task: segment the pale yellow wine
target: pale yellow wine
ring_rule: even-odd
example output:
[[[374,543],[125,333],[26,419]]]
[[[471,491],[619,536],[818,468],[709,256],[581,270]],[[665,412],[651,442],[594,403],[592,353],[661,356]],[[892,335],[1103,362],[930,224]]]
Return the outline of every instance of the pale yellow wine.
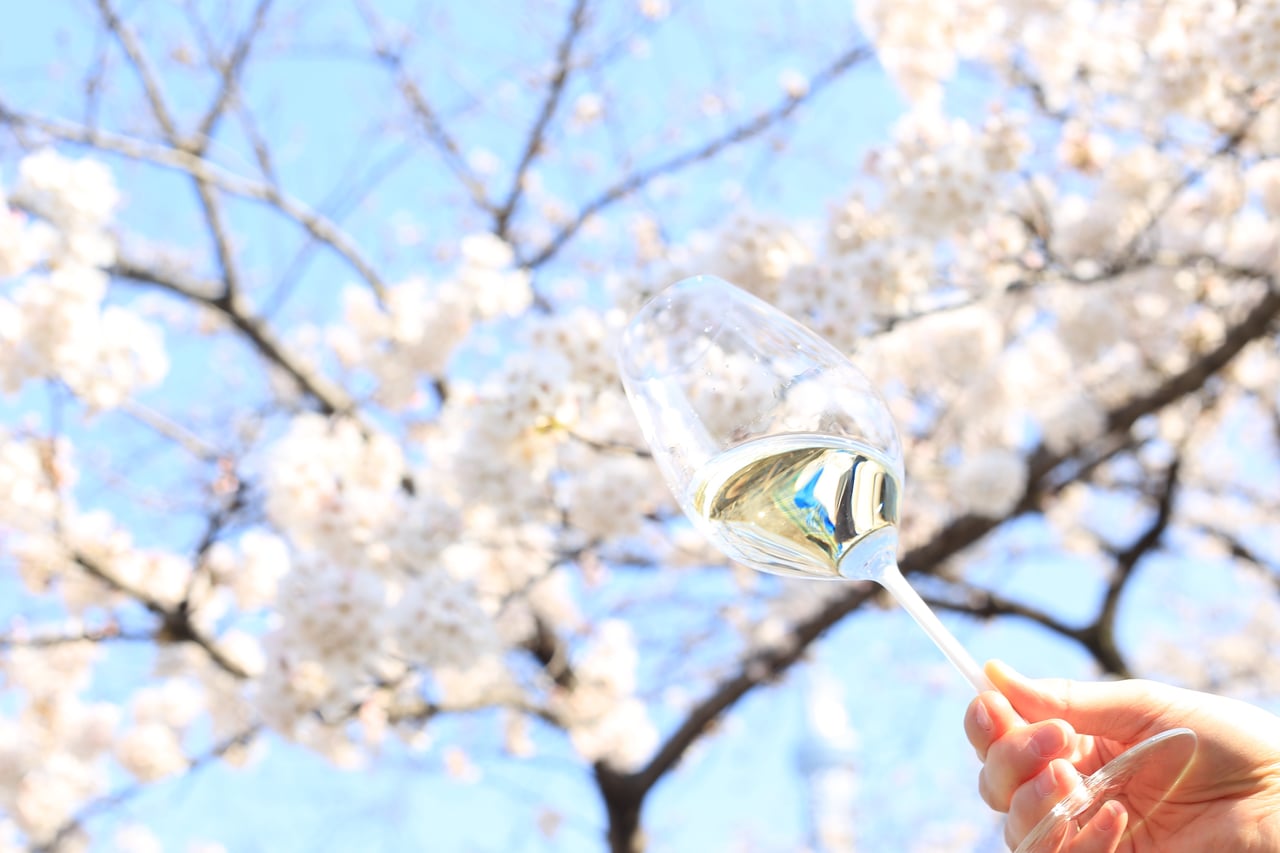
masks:
[[[714,457],[696,477],[690,493],[692,506],[723,550],[731,557],[751,567],[772,573],[839,578],[838,565],[873,532],[899,523],[900,486],[892,467],[874,450],[850,439],[817,434],[789,434],[753,440]]]

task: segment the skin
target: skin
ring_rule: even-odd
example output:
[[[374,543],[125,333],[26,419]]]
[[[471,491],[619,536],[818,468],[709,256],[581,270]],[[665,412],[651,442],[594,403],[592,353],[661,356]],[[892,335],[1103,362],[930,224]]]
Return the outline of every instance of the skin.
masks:
[[[1009,814],[1004,837],[1012,850],[1047,812],[1085,776],[1147,737],[1177,727],[1191,728],[1198,737],[1195,755],[1183,773],[1184,757],[1153,752],[1138,781],[1130,785],[1129,803],[1108,802],[1063,849],[1072,853],[1200,853],[1212,849],[1240,853],[1280,853],[1280,717],[1239,701],[1147,681],[1077,682],[1060,679],[1029,680],[1001,663],[991,661],[985,669],[999,692],[983,692],[969,705],[964,722],[966,733],[984,764],[979,776],[980,793],[991,808]]]

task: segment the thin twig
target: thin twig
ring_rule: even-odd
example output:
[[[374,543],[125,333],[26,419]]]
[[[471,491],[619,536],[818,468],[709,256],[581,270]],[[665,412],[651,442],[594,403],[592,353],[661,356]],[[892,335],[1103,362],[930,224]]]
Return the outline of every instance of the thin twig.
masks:
[[[75,816],[62,825],[49,840],[32,848],[32,853],[57,853],[61,845],[80,829],[85,821],[97,814],[119,806],[153,787],[147,783],[134,783],[93,800],[78,810]],[[224,756],[232,750],[249,744],[262,730],[261,724],[256,724],[217,743],[205,753],[189,760],[185,773],[189,774]]]
[[[222,314],[234,326],[241,331],[253,346],[268,362],[277,366],[293,380],[301,391],[312,399],[323,413],[330,415],[344,413],[355,417],[357,410],[356,404],[343,389],[292,355],[263,320],[248,313],[238,300],[224,298],[216,283],[185,276],[178,270],[158,269],[121,254],[108,272],[116,277],[161,288],[203,305]]]
[[[169,111],[158,79],[139,43],[130,29],[125,26],[108,0],[97,0],[98,9],[108,29],[116,38],[138,76],[153,115],[167,138],[177,140],[179,133],[177,125]]]
[[[0,649],[35,648],[48,648],[85,642],[92,643],[123,642],[155,642],[154,634],[150,632],[122,632],[117,625],[109,625],[102,628],[86,629],[77,633],[30,633],[26,630],[5,635],[0,635]]]
[[[453,137],[419,86],[407,70],[403,54],[392,46],[385,34],[380,20],[367,0],[359,0],[357,6],[374,41],[374,56],[393,75],[397,88],[429,141],[440,153],[446,166],[455,176],[466,190],[477,207],[488,212],[497,212],[483,183],[471,168],[461,147]]]
[[[0,101],[0,121],[17,129],[28,128],[60,140],[88,147],[181,172],[202,180],[228,194],[266,204],[297,224],[314,238],[332,249],[354,269],[382,302],[386,301],[386,289],[381,277],[348,235],[314,210],[271,184],[244,177],[192,152],[122,134],[46,117],[17,113]]]
[[[777,106],[758,115],[698,147],[675,155],[646,169],[639,170],[607,188],[581,207],[574,218],[553,235],[542,248],[531,255],[519,259],[519,265],[536,268],[546,263],[595,216],[611,205],[641,190],[658,178],[671,175],[697,163],[707,161],[725,150],[755,138],[783,121],[850,69],[873,56],[873,50],[866,46],[858,46],[848,50],[811,78],[808,90],[802,97],[790,97]]]
[[[235,45],[230,56],[223,65],[219,89],[198,125],[194,137],[199,151],[205,151],[219,122],[232,102],[236,100],[241,72],[260,31],[264,25],[272,0],[258,0],[250,23]]]
[[[547,130],[562,98],[573,63],[573,51],[575,43],[583,32],[587,18],[586,12],[587,0],[577,0],[570,12],[567,29],[556,51],[555,70],[550,79],[540,111],[527,137],[522,155],[512,177],[512,182],[506,197],[494,213],[494,233],[504,239],[508,238],[510,223],[523,196],[528,173],[536,157],[545,147]]]
[[[189,642],[201,648],[216,666],[238,679],[249,678],[249,673],[225,654],[213,640],[199,631],[193,622],[191,610],[179,606],[171,608],[144,591],[126,582],[112,574],[83,553],[72,553],[72,561],[91,577],[105,584],[113,590],[134,599],[162,622],[153,637],[157,643],[174,642]]]
[[[125,414],[181,447],[201,462],[212,463],[227,457],[225,453],[196,434],[191,430],[160,412],[132,398],[126,398],[119,404],[118,409]]]

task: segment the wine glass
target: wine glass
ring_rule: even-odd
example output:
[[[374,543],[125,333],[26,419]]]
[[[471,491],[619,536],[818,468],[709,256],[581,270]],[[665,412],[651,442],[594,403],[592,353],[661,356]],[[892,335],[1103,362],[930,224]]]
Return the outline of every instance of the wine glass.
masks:
[[[824,339],[765,302],[720,279],[700,275],[673,284],[642,307],[626,328],[618,355],[623,385],[658,466],[685,513],[727,556],[759,571],[805,578],[871,580],[885,586],[978,692],[996,689],[986,675],[900,573],[896,558],[904,467],[902,448],[889,410],[866,376]],[[1117,800],[1129,807],[1131,832],[1189,764],[1197,741],[1189,729],[1171,729],[1135,746],[1083,781],[1025,838],[1017,853],[1060,850],[1106,801]],[[1139,808],[1130,808],[1131,792]]]

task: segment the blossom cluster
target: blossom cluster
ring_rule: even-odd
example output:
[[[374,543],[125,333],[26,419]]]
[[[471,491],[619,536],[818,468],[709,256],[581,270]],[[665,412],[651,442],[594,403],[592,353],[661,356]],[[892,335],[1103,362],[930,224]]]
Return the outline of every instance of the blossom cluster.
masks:
[[[26,694],[26,707],[18,716],[0,720],[0,803],[22,833],[31,839],[49,840],[73,817],[80,804],[107,789],[109,781],[107,760],[115,742],[115,731],[120,709],[112,703],[83,703],[77,695],[86,685],[97,650],[88,642],[68,645],[47,653],[15,648],[3,664],[6,687]]]
[[[1160,122],[1175,114],[1212,122],[1228,121],[1239,112],[1235,100],[1255,82],[1275,80],[1275,8],[1268,0],[1248,0],[1239,4],[1220,0],[1189,0],[1151,5],[1083,0],[1047,0],[1031,3],[978,0],[950,3],[933,0],[859,0],[854,4],[860,24],[876,44],[879,60],[907,97],[916,102],[937,105],[962,61],[982,61],[1005,75],[1014,87],[1033,80],[1038,96],[1049,109],[1106,110],[1110,120],[1136,124]]]
[[[0,292],[0,347],[7,355],[0,362],[0,391],[13,394],[32,379],[59,379],[95,410],[115,407],[136,390],[159,383],[168,369],[166,352],[158,329],[122,306],[106,304],[107,268],[115,259],[114,241],[107,230],[119,197],[107,168],[92,160],[70,160],[48,148],[24,159],[19,168],[19,180],[8,200],[0,193],[0,277],[16,279]]]
[[[460,515],[449,499],[451,491],[437,471],[410,470],[398,443],[353,421],[302,414],[278,442],[267,477],[267,512],[274,526],[286,537],[293,555],[271,561],[283,566],[273,600],[281,625],[267,640],[265,668],[257,700],[264,717],[282,733],[298,735],[310,712],[318,708],[343,709],[361,689],[413,667],[467,666],[496,646],[493,614],[482,607],[469,579],[451,570],[445,552],[457,539]]]
[[[591,642],[574,664],[574,672],[578,683],[573,690],[560,698],[557,710],[571,721],[570,737],[578,752],[590,761],[605,760],[622,769],[634,769],[647,759],[657,742],[657,732],[649,718],[645,704],[636,695],[636,671],[638,655],[632,630],[626,622],[611,620],[599,624]]]
[[[344,322],[327,330],[328,345],[344,364],[370,373],[377,383],[377,402],[392,409],[405,409],[421,403],[423,381],[442,376],[458,346],[463,343],[478,322],[522,311],[532,299],[528,273],[513,266],[514,256],[511,247],[493,235],[479,234],[462,240],[462,264],[451,278],[435,283],[415,277],[388,289],[386,305],[379,305],[369,289],[353,286],[343,290]]]

